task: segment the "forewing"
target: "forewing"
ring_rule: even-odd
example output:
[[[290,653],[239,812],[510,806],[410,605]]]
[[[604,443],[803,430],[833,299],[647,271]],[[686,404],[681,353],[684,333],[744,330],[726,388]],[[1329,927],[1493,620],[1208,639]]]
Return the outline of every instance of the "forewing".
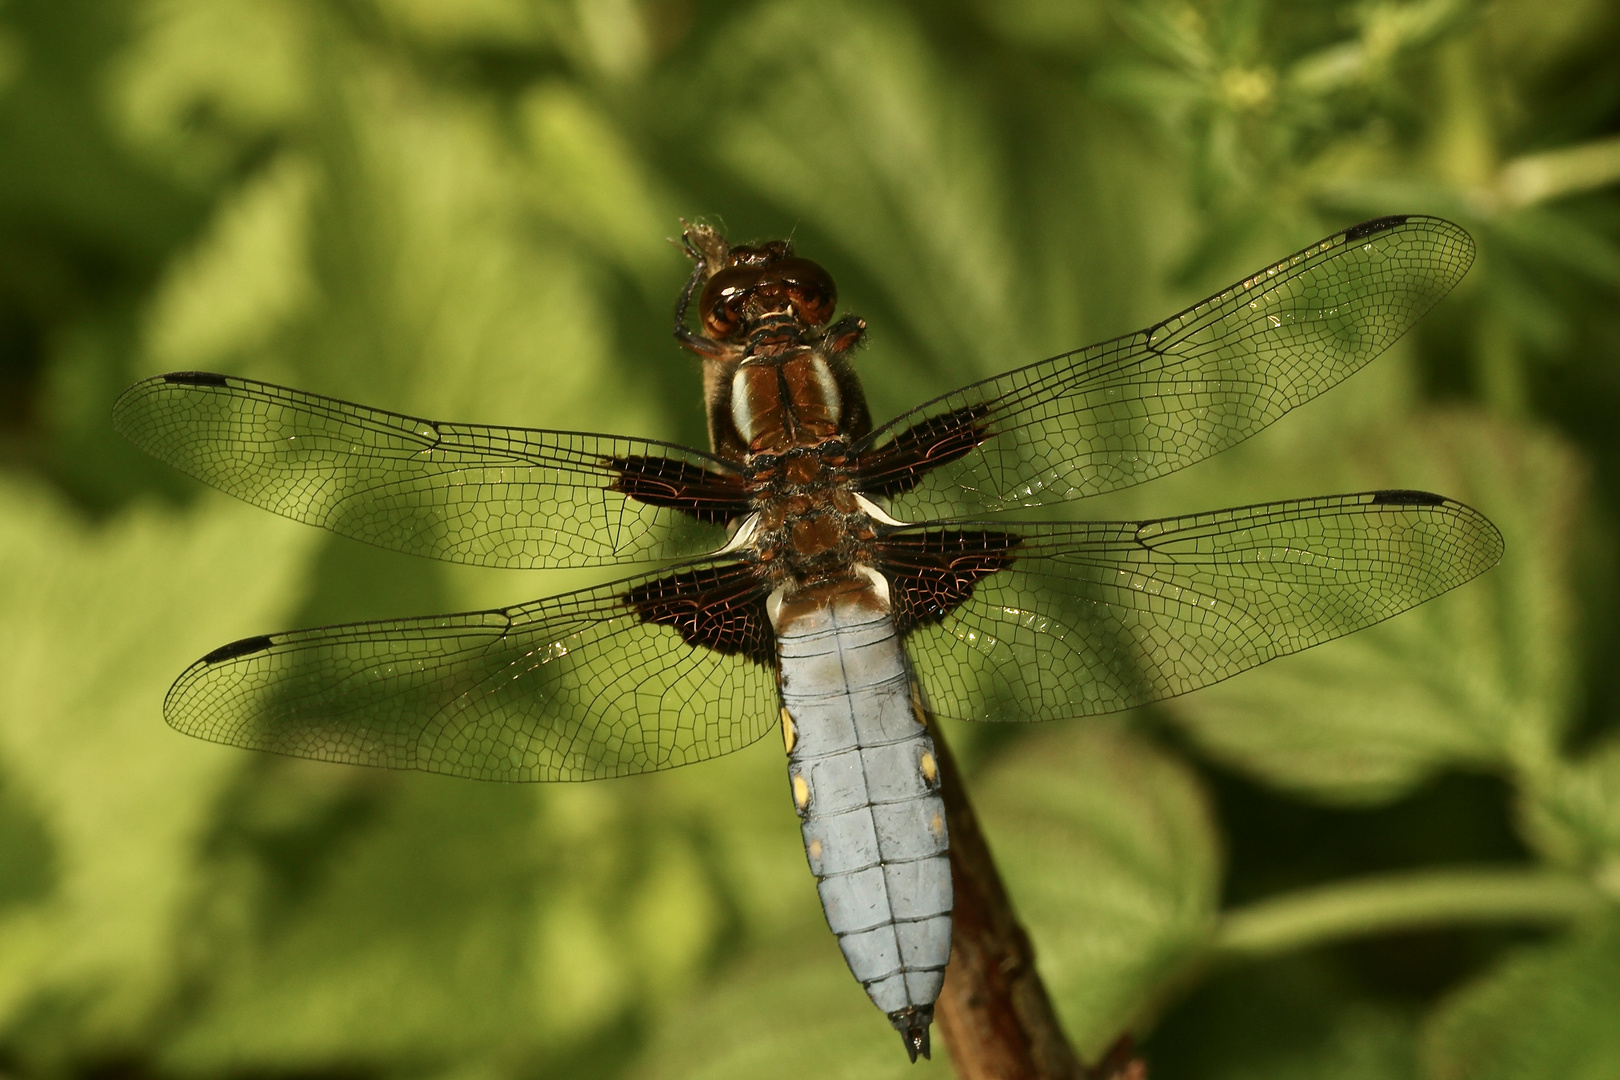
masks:
[[[924,553],[899,560],[906,565],[954,564],[956,587],[932,591],[949,599],[930,608],[909,598],[928,586],[912,586],[905,569],[891,575],[897,611],[914,610],[908,644],[929,705],[939,715],[987,721],[1041,720],[1106,713],[1189,692],[1268,661],[1371,625],[1439,595],[1493,566],[1502,554],[1502,538],[1488,520],[1466,505],[1422,492],[1384,491],[1286,502],[1143,522],[1019,526],[998,532],[982,524],[907,528],[893,538]],[[945,580],[933,570],[923,580]]]
[[[756,740],[777,721],[774,651],[764,611],[765,587],[748,565],[706,563],[671,574],[645,576],[501,610],[335,626],[250,638],[220,648],[192,665],[172,686],[163,709],[171,727],[211,741],[307,758],[503,781],[585,780],[665,769],[729,753]]]
[[[741,481],[723,462],[694,450],[663,443],[591,434],[433,422],[249,380],[205,373],[179,373],[147,379],[126,391],[114,406],[114,427],[142,450],[207,483],[264,509],[382,547],[467,564],[516,568],[556,567],[691,558],[725,543],[725,520],[748,509]]]
[[[1402,335],[1461,279],[1473,259],[1473,242],[1462,228],[1436,217],[1381,218],[1335,234],[1146,330],[1057,357],[963,388],[902,415],[855,446],[861,490],[890,499],[889,512],[902,520],[952,517],[1052,504],[1133,485],[1189,465],[1243,440],[1355,372]]]

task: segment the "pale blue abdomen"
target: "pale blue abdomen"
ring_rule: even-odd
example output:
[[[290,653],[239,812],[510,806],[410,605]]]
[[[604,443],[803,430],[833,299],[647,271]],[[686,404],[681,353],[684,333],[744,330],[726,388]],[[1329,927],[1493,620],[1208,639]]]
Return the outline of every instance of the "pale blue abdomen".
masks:
[[[789,774],[807,853],[828,922],[855,977],[901,1031],[929,1022],[949,955],[952,896],[945,821],[933,744],[922,724],[903,647],[890,617],[873,609],[870,594],[846,594],[778,628],[784,722],[789,749]]]

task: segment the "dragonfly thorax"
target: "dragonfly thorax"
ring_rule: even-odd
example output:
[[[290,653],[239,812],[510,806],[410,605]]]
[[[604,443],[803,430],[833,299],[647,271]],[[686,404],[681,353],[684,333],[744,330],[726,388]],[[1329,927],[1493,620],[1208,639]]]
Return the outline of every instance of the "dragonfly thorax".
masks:
[[[857,566],[869,562],[881,527],[873,505],[853,491],[846,447],[842,440],[829,440],[813,447],[798,447],[783,455],[754,455],[746,471],[754,510],[743,547],[750,548],[774,586],[793,591],[851,577]]]
[[[814,349],[798,348],[781,355],[753,356],[738,364],[731,381],[729,418],[739,443],[747,448],[750,455],[781,454],[797,447],[813,447],[839,436],[843,410],[841,390],[825,358]]]

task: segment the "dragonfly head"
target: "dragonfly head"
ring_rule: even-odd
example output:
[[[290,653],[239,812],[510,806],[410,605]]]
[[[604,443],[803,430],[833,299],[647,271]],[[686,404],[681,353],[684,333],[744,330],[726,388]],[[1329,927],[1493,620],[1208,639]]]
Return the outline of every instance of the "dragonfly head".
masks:
[[[754,246],[730,246],[713,230],[704,226],[688,227],[687,246],[704,278],[698,301],[698,316],[706,335],[718,342],[741,342],[766,325],[788,330],[789,323],[803,330],[821,329],[831,320],[837,301],[837,288],[830,274],[816,262],[794,255],[791,242],[778,240]]]

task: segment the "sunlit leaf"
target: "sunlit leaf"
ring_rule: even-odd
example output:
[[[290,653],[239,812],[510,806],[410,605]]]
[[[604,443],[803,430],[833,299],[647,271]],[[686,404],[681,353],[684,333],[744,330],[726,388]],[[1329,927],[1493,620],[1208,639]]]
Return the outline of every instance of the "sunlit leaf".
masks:
[[[861,260],[866,270],[891,290],[944,371],[960,380],[1007,366],[1001,355],[987,355],[987,346],[1017,339],[1014,256],[1006,233],[1000,183],[982,111],[927,49],[918,27],[892,8],[776,0],[733,27],[720,44],[727,94],[735,98],[720,129],[719,151],[728,167],[777,201],[791,215],[805,217]],[[821,42],[812,50],[801,45],[812,38]]]
[[[177,735],[162,724],[161,703],[170,678],[192,658],[257,623],[286,617],[310,545],[305,535],[224,500],[212,500],[195,516],[136,509],[100,527],[91,526],[41,492],[6,480],[0,490],[0,668],[0,763],[14,798],[25,798],[39,816],[54,853],[51,890],[0,912],[0,1022],[9,1023],[53,996],[76,1002],[72,1037],[85,1047],[131,1039],[154,1019],[176,986],[184,914],[193,897],[193,868],[220,791],[242,761]]]
[[[636,1080],[746,1080],[785,1073],[834,1080],[877,1080],[952,1076],[952,1071],[936,1026],[932,1060],[910,1064],[900,1038],[852,980],[832,936],[822,927],[819,934],[804,933],[756,952],[706,992],[688,998],[669,1009],[637,1067],[629,1073]]]
[[[463,1060],[509,1061],[569,1052],[653,1001],[686,995],[707,964],[728,907],[735,907],[705,854],[710,835],[697,818],[700,785],[717,794],[701,768],[641,782],[543,786],[481,784],[278,761],[238,798],[252,810],[238,815],[217,874],[227,882],[249,874],[248,905],[235,916],[219,913],[215,953],[232,961],[202,973],[209,994],[196,1016],[174,1039],[164,1059],[184,1072],[303,1070],[333,1059],[394,1063]],[[813,907],[813,882],[803,872],[802,890]],[[275,850],[288,855],[265,865],[264,854]]]
[[[1200,950],[1213,926],[1220,876],[1219,844],[1204,794],[1188,768],[1139,739],[1087,723],[1056,725],[992,765],[976,784],[974,799],[1016,907],[1035,940],[1038,965],[1077,1050],[1090,1061],[1100,1057]]]
[[[554,22],[552,5],[515,0],[462,0],[454,4],[437,3],[432,0],[384,0],[376,5],[387,19],[407,34],[438,46],[453,45],[516,46],[533,44],[544,38]]]
[[[304,313],[314,298],[307,257],[309,203],[318,180],[310,160],[291,154],[273,164],[218,207],[213,222],[195,250],[176,263],[153,298],[147,331],[147,367],[150,372],[219,369],[268,344],[273,334],[289,320]]]
[[[207,1002],[169,1047],[168,1060],[183,1071],[310,1068],[323,1059],[433,1058],[444,1053],[502,1055],[530,1042],[535,1016],[531,907],[544,882],[532,787],[442,783],[434,778],[365,774],[348,780],[385,787],[357,805],[360,819],[344,828],[339,820],[326,825],[340,846],[329,850],[306,846],[278,905],[275,891],[259,897],[257,919],[276,928],[268,938],[243,925],[247,939],[221,947],[235,961],[219,973],[209,972]],[[290,833],[286,827],[262,831],[262,844]]]
[[[674,268],[685,268],[666,239],[677,231],[679,211],[648,174],[646,163],[637,157],[634,147],[593,102],[573,89],[556,83],[541,86],[525,96],[520,107],[529,153],[535,169],[527,194],[553,225],[573,233],[581,244],[612,254],[623,267],[641,279],[660,307],[668,305],[675,278]]]
[[[1610,735],[1578,760],[1551,765],[1528,777],[1521,805],[1523,828],[1528,838],[1544,856],[1566,867],[1592,874],[1612,894],[1620,896],[1620,737]]]
[[[1554,440],[1460,415],[1447,420],[1434,416],[1351,450],[1338,467],[1319,465],[1317,474],[1328,487],[1399,486],[1439,491],[1478,507],[1500,528],[1507,551],[1500,566],[1456,591],[1387,622],[1173,702],[1170,712],[1210,754],[1274,784],[1330,801],[1375,802],[1396,797],[1443,767],[1503,768],[1549,761],[1568,715],[1572,694],[1573,558],[1581,524],[1582,472],[1566,448]]]
[[[512,144],[496,113],[473,99],[433,92],[412,76],[360,51],[354,58],[359,68],[340,88],[345,111],[329,119],[323,193],[315,208],[312,256],[320,300],[318,317],[280,338],[274,351],[289,368],[282,381],[418,415],[525,426],[658,432],[662,407],[656,391],[626,378],[611,350],[613,327],[588,261],[535,226],[531,185],[542,179]],[[624,384],[611,395],[599,391],[617,380]]]
[[[309,23],[298,5],[274,0],[146,0],[132,6],[137,13],[130,45],[111,74],[113,111],[126,138],[176,175],[192,183],[219,180],[251,142],[292,123],[310,103]]]

